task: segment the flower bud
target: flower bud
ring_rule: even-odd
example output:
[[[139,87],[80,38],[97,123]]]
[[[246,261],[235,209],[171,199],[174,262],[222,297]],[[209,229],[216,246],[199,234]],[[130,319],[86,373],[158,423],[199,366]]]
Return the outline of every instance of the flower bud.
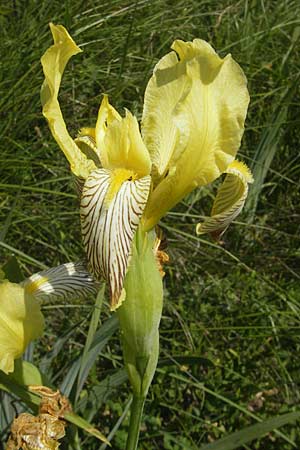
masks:
[[[117,311],[118,316],[120,323],[121,337],[123,346],[123,351],[125,364],[134,394],[140,397],[146,397],[150,385],[156,368],[159,350],[159,325],[162,313],[163,297],[163,290],[162,279],[154,251],[155,235],[154,231],[145,233],[140,226],[134,238],[132,249],[132,253],[129,268],[125,279],[124,286],[126,293],[126,298],[124,302]]]

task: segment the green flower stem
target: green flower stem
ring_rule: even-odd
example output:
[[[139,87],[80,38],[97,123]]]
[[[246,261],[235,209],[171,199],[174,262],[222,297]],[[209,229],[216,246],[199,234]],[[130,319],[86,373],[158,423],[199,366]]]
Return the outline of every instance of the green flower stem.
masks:
[[[139,438],[140,428],[145,400],[145,397],[139,397],[134,395],[133,400],[131,406],[131,410],[129,430],[126,446],[126,450],[136,450],[137,448]]]

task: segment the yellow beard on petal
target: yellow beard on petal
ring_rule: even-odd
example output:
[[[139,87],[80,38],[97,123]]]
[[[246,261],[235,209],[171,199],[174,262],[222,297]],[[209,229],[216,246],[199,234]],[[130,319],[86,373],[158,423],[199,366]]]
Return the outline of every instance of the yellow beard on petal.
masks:
[[[46,277],[40,277],[40,278],[30,283],[25,287],[25,291],[29,294],[33,294],[44,284],[48,282],[48,278]]]
[[[254,181],[252,174],[250,170],[247,166],[246,164],[241,161],[237,160],[235,160],[231,163],[230,163],[227,169],[227,172],[230,173],[238,175],[239,174],[244,177],[248,184],[249,183],[253,183]]]
[[[78,134],[79,138],[81,136],[87,136],[92,137],[95,141],[95,128],[88,127],[84,127],[79,130]]]
[[[139,178],[138,177],[133,171],[127,169],[119,168],[114,170],[113,170],[111,174],[111,180],[110,185],[105,198],[105,205],[108,207],[110,203],[119,190],[124,181],[134,181]]]

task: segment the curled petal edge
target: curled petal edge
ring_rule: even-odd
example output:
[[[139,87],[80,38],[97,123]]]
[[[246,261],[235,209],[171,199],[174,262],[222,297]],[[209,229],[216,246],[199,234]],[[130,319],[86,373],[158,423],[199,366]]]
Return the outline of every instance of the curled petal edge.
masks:
[[[52,134],[61,149],[64,153],[71,167],[71,171],[77,176],[87,178],[89,172],[95,168],[95,164],[92,160],[88,160],[86,156],[80,149],[68,133],[63,117],[58,100],[58,95],[63,74],[66,66],[70,58],[82,51],[76,44],[63,26],[50,23],[50,27],[54,42],[52,46],[48,48],[42,57],[41,61],[45,77],[41,90],[41,100],[43,108],[43,115],[47,120]]]
[[[230,224],[240,213],[245,203],[248,193],[248,184],[254,181],[249,168],[242,162],[235,160],[230,164],[225,172],[227,174],[224,181],[218,190],[211,212],[211,217],[206,218],[202,223],[197,224],[196,229],[196,233],[199,235],[207,233],[211,234],[213,238],[218,240],[224,233]]]

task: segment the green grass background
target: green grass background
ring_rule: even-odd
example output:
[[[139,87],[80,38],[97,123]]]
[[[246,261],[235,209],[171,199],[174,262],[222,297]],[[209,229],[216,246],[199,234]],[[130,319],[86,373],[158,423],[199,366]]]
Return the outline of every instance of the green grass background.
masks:
[[[168,238],[171,263],[166,270],[164,311],[161,326],[161,361],[147,400],[139,449],[198,449],[203,445],[260,420],[299,409],[300,350],[300,220],[299,193],[300,163],[299,142],[300,4],[294,0],[204,1],[200,0],[80,1],[14,1],[0,2],[0,118],[0,264],[6,263],[14,254],[25,277],[43,268],[83,258],[77,199],[67,162],[55,143],[41,114],[39,91],[43,79],[40,57],[51,43],[48,21],[65,25],[84,52],[73,58],[64,76],[60,99],[70,133],[74,136],[81,126],[94,126],[102,92],[108,93],[112,104],[121,111],[126,107],[141,118],[144,89],[156,62],[168,51],[174,38],[189,40],[198,37],[209,41],[222,57],[230,51],[247,75],[251,99],[245,132],[239,156],[251,166],[256,179],[244,212],[226,234],[223,247],[195,234],[195,223],[209,212],[218,183],[195,191],[163,219],[162,224]],[[113,449],[123,449],[127,431],[129,391],[124,375],[117,331],[114,322],[107,342],[103,337],[100,355],[92,366],[82,389],[72,379],[73,363],[83,350],[94,305],[93,299],[84,303],[44,304],[43,309],[47,322],[44,338],[27,352],[27,357],[42,367],[56,386],[63,388],[74,402],[77,396],[77,410],[107,434],[113,429]],[[273,433],[242,448],[250,449],[287,450],[300,447],[300,433],[296,423],[281,428],[281,435]],[[100,447],[94,439],[70,429],[62,448],[95,449]],[[14,402],[6,395],[1,395],[0,430],[2,442],[6,439],[9,424],[14,415]],[[110,315],[105,305],[100,319],[105,322]]]

